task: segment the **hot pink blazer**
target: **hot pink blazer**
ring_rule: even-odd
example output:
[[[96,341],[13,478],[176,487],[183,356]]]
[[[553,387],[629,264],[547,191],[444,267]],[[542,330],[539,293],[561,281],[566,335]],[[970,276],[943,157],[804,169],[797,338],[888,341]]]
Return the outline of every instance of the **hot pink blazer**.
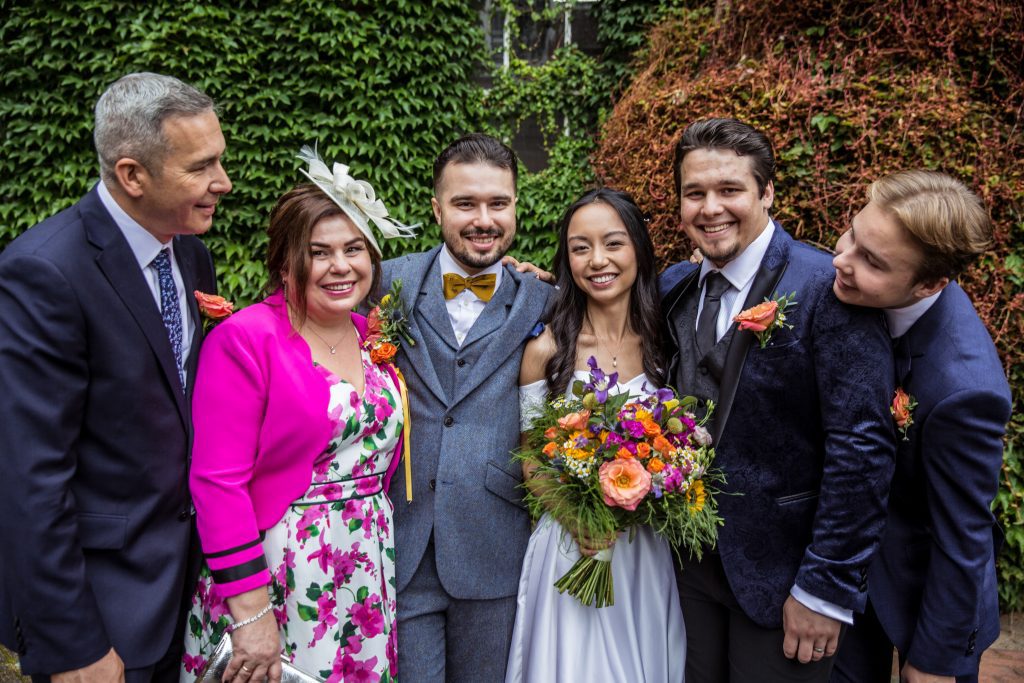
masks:
[[[201,349],[193,400],[194,444],[190,480],[202,548],[220,595],[231,596],[271,582],[261,544],[261,533],[281,520],[289,504],[303,495],[311,483],[314,459],[326,448],[334,428],[328,416],[329,388],[321,372],[314,367],[308,343],[292,329],[280,289],[262,302],[243,309],[217,325],[206,338]],[[385,478],[385,491],[398,464],[402,446],[401,439]],[[361,339],[366,337],[366,321],[363,316],[351,314]],[[394,370],[388,365],[389,374],[395,379]]]

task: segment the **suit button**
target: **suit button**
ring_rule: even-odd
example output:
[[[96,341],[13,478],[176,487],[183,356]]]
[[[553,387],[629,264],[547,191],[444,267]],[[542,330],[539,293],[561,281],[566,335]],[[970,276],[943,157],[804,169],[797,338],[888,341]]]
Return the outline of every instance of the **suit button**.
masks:
[[[467,364],[466,363],[465,359],[458,359],[457,362],[457,366],[459,367],[463,367]]]
[[[698,370],[701,375],[706,375],[708,374],[708,370],[707,366],[702,364],[698,366]]]
[[[450,416],[445,416],[444,420],[443,421],[444,426],[449,427],[451,427],[454,423],[454,419]]]
[[[964,655],[973,655],[975,651],[975,646],[974,644],[970,644],[966,650]]]
[[[430,490],[435,490],[436,488],[436,481],[435,479],[431,479],[428,483]]]
[[[181,510],[178,515],[178,519],[179,521],[184,522],[188,521],[189,517],[189,512],[186,510]]]

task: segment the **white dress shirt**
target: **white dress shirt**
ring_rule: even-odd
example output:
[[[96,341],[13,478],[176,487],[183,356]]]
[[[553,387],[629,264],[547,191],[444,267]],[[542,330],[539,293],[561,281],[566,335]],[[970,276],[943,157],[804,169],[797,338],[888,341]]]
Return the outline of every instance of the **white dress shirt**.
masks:
[[[126,239],[138,263],[159,311],[161,307],[161,300],[158,271],[152,262],[163,248],[170,250],[170,260],[183,326],[182,351],[182,366],[186,363],[189,355],[194,325],[187,304],[185,288],[179,267],[173,251],[174,239],[165,245],[126,213],[117,203],[102,180],[97,186],[98,195],[102,203]]]
[[[716,271],[720,272],[731,285],[721,296],[721,304],[716,327],[716,343],[724,336],[731,325],[734,317],[741,312],[744,303],[774,233],[774,223],[770,220],[757,238],[720,270],[707,257],[702,261],[699,282],[701,294],[698,310],[698,319],[704,303],[704,285],[707,275]]]
[[[890,336],[894,339],[903,335],[935,304],[942,292],[940,291],[903,308],[883,309],[886,319]]]
[[[698,311],[698,317],[704,301],[704,282],[707,275],[718,270],[732,286],[721,295],[721,308],[716,323],[716,341],[722,338],[733,323],[733,318],[741,312],[775,230],[774,224],[770,218],[764,230],[741,253],[719,270],[709,259],[705,258],[702,263],[699,278],[699,284],[702,290]],[[849,624],[853,623],[853,610],[846,609],[817,597],[794,584],[790,592],[793,598],[812,611]]]
[[[461,346],[473,325],[487,304],[468,288],[446,301],[446,305],[457,342]],[[470,277],[449,252],[448,247],[443,245],[439,255],[439,260],[442,276],[449,273],[454,273],[464,277]],[[500,261],[480,271],[477,275],[495,273],[495,293],[501,284],[503,272],[503,267]]]

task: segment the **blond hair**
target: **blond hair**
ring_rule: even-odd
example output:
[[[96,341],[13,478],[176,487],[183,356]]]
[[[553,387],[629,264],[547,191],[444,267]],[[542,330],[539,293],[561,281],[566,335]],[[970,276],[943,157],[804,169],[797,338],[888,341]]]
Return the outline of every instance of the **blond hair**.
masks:
[[[916,275],[919,282],[933,282],[944,277],[954,279],[974,261],[977,256],[992,246],[992,228],[990,219],[980,199],[960,181],[942,172],[910,169],[877,179],[868,189],[868,199],[896,220],[916,241],[922,248],[923,258]]]

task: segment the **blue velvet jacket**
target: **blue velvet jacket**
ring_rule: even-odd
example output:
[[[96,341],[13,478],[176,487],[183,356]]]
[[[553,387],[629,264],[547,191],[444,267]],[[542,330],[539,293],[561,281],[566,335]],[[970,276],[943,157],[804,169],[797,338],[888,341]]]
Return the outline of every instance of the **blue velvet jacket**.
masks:
[[[725,525],[720,529],[718,545],[727,578],[739,604],[750,618],[767,629],[782,626],[782,607],[794,583],[815,596],[850,610],[862,611],[866,602],[867,570],[883,530],[888,489],[894,466],[895,434],[889,407],[894,390],[891,345],[879,312],[843,305],[833,294],[834,271],[828,254],[794,241],[778,224],[743,308],[768,298],[795,292],[796,306],[786,313],[791,328],[777,329],[763,350],[752,332],[737,330],[730,345],[721,384],[714,433],[717,463],[728,479],[718,500]],[[698,267],[684,262],[668,268],[661,278],[664,310],[674,337],[676,327],[693,333],[695,320],[681,320],[684,297],[699,296]],[[697,363],[689,352],[674,355],[669,378],[677,378],[679,363]],[[676,350],[693,348],[690,338],[675,338]]]

